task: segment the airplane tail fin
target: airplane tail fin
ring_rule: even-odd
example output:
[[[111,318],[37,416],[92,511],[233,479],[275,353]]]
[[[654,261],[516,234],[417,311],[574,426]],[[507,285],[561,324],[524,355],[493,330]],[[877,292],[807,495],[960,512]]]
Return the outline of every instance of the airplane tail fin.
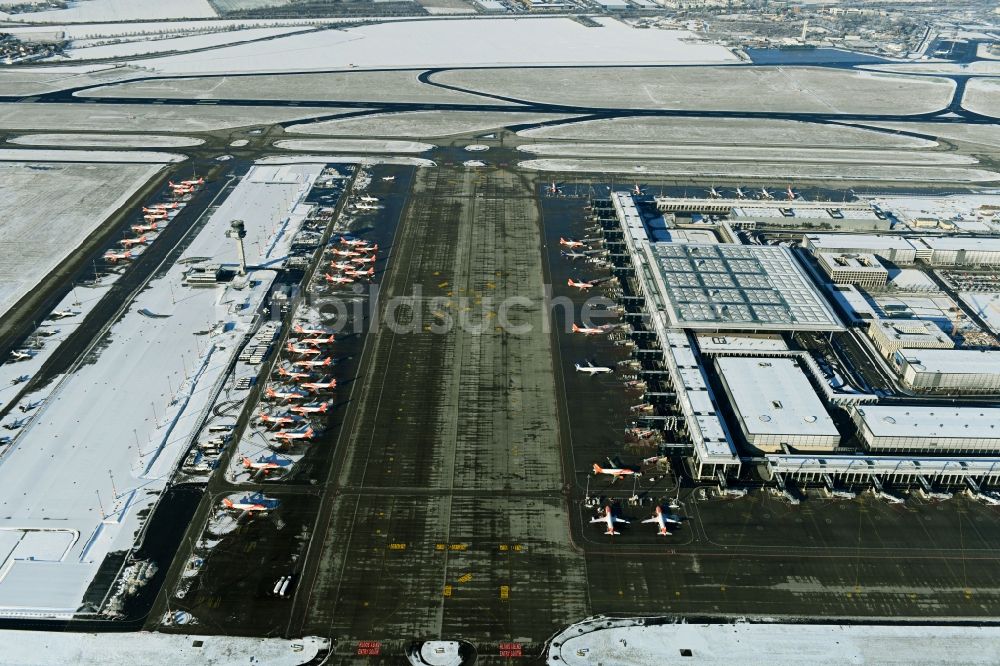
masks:
[[[233,508],[234,506],[233,502],[228,498],[223,498],[222,503],[226,508]]]
[[[599,474],[603,472],[603,470],[597,463],[593,464],[593,470],[594,474]]]
[[[670,532],[664,527],[661,527],[658,534],[666,536],[670,536]]]
[[[250,459],[246,457],[242,457],[242,463],[243,467],[248,469],[252,467],[252,463]]]
[[[580,327],[574,323],[572,326],[572,331],[574,332],[578,332],[580,331]]]
[[[607,535],[620,535],[620,531],[616,531],[611,528],[610,528],[604,533]]]

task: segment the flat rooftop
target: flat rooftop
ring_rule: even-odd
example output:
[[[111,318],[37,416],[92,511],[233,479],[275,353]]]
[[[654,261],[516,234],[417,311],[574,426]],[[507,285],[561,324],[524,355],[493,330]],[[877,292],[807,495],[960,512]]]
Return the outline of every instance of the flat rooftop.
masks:
[[[805,374],[791,358],[765,358],[720,357],[715,361],[733,402],[732,406],[747,432],[753,435],[839,436],[839,432]]]
[[[779,354],[790,351],[788,346],[778,334],[754,336],[748,335],[727,335],[708,333],[701,333],[696,336],[698,347],[701,352],[706,355],[725,354],[737,355],[758,353],[763,354]]]
[[[834,270],[845,270],[884,273],[888,272],[873,253],[849,253],[821,252],[816,255],[819,262]]]
[[[904,349],[898,351],[915,370],[922,372],[949,374],[993,374],[1000,373],[1000,350],[956,349]]]
[[[901,406],[893,405],[868,405],[857,409],[857,413],[875,437],[948,438],[1000,438],[1000,408],[980,407]]]
[[[650,265],[654,267],[652,285],[662,298],[671,326],[691,329],[742,330],[840,330],[841,326],[835,314],[801,270],[788,248],[776,246],[749,246],[733,244],[656,243],[648,246]]]
[[[806,234],[805,238],[818,251],[836,251],[842,248],[870,249],[874,254],[878,250],[916,250],[915,246],[908,240],[899,236],[866,234]]]

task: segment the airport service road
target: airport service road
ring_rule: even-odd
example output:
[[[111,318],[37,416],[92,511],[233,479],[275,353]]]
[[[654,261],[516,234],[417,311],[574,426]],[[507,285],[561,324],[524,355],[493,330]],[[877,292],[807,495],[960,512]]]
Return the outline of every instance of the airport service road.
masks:
[[[417,321],[411,333],[393,333],[383,324],[369,341],[371,360],[354,390],[354,406],[345,427],[343,464],[335,470],[337,493],[326,493],[323,501],[332,505],[328,524],[321,524],[309,556],[319,566],[313,579],[304,575],[297,603],[306,603],[305,623],[290,630],[336,637],[345,657],[352,655],[357,641],[445,636],[473,638],[479,646],[514,639],[539,643],[562,625],[588,613],[583,560],[570,546],[560,470],[559,434],[550,335],[542,329],[542,260],[535,188],[514,172],[441,167],[420,170],[393,249],[392,271],[383,285],[383,309],[393,296],[412,295],[417,286],[424,290],[412,308],[401,307],[400,321]],[[532,325],[532,333],[518,336],[498,331],[488,303],[511,296],[528,296],[535,304],[511,314],[511,319]],[[481,334],[458,330],[438,334],[426,329],[444,317],[464,315],[483,327]]]

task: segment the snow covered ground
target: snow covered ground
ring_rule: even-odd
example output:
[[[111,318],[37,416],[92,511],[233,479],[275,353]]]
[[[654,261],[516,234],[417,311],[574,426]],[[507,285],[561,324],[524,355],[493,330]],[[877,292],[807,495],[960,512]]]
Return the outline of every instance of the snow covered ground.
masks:
[[[392,22],[286,37],[264,43],[223,48],[208,54],[179,55],[140,61],[142,65],[164,73],[226,73],[264,71],[304,71],[335,68],[416,67],[477,65],[500,66],[524,64],[691,63],[737,62],[737,58],[725,47],[698,41],[691,32],[633,28],[614,19],[599,18],[600,28],[587,27],[568,18],[538,18],[520,17],[516,19],[439,20]]]
[[[472,90],[538,102],[609,108],[729,110],[800,112],[913,114],[936,111],[948,106],[955,84],[948,79],[811,67],[714,67],[618,68],[559,68],[500,71],[493,69],[444,71],[433,76],[433,81]]]
[[[115,164],[98,165],[66,163],[62,164],[0,164],[0,245],[5,249],[0,255],[0,314],[4,313],[77,249],[82,242],[104,223],[109,216],[127,201],[129,197],[161,169],[161,165]]]
[[[519,146],[521,151],[543,156],[559,157],[564,156],[638,158],[665,160],[722,160],[766,162],[783,162],[916,165],[965,165],[978,163],[976,159],[952,153],[919,151],[837,149],[829,148],[777,148],[647,144],[588,143],[539,143]]]
[[[114,105],[88,106],[83,113],[80,104],[43,104],[19,103],[0,106],[0,128],[11,130],[47,130],[65,132],[88,130],[106,131],[111,128],[121,131],[167,131],[171,132],[206,131],[256,125],[262,125],[336,114],[339,109],[302,107],[290,108],[267,107],[223,108],[207,105],[192,106],[150,105]]]
[[[131,40],[113,44],[72,46],[65,52],[69,60],[88,60],[125,57],[155,54],[167,52],[181,52],[218,47],[236,43],[289,34],[308,29],[307,27],[271,27],[240,30],[233,30],[188,36],[141,40]]]
[[[110,67],[103,66],[7,68],[0,69],[0,91],[3,95],[18,96],[31,96],[79,86],[94,85],[102,83],[122,80],[136,75],[136,70],[125,67]]]
[[[965,93],[962,102],[963,107],[974,112],[993,117],[1000,117],[1000,80],[988,78],[973,78],[968,81]]]
[[[351,71],[351,72],[246,76],[179,79],[173,78],[155,79],[102,87],[86,91],[86,97],[194,98],[201,99],[262,99],[322,101],[364,101],[447,102],[469,104],[494,104],[498,101],[430,86],[417,80],[418,71],[380,72]],[[263,48],[275,42],[267,42],[256,46]],[[214,51],[203,55],[207,58],[213,57]]]
[[[275,147],[282,149],[307,152],[312,151],[337,151],[371,153],[419,153],[434,149],[433,144],[411,141],[368,139],[305,139],[303,140],[283,140],[275,142]]]
[[[424,158],[400,156],[361,157],[348,155],[279,155],[264,157],[256,160],[255,164],[261,165],[324,164],[338,163],[349,164],[358,164],[369,166],[383,164],[408,165],[420,167],[432,167],[436,166],[435,162]]]
[[[1000,174],[982,169],[951,167],[919,167],[878,165],[854,165],[847,171],[842,165],[832,164],[730,162],[701,162],[568,158],[546,158],[520,162],[519,166],[540,171],[644,174],[664,176],[678,176],[791,180],[814,179],[852,181],[866,180],[877,181],[972,183],[1000,180]]]
[[[1000,662],[1000,630],[995,627],[943,626],[829,625],[748,623],[728,624],[644,624],[632,619],[596,618],[571,626],[553,638],[548,649],[547,662],[550,666],[596,666],[600,664],[620,666],[638,666],[679,664],[728,666],[736,662],[781,666],[805,664],[823,665],[864,664],[896,665],[993,664]]]
[[[286,132],[304,134],[347,134],[355,136],[418,137],[435,137],[487,131],[514,124],[535,123],[567,118],[571,116],[546,115],[530,113],[508,113],[453,111],[427,111],[378,114],[294,125],[286,127]]]
[[[936,146],[935,142],[887,133],[833,125],[780,120],[752,119],[616,118],[521,130],[518,135],[527,138],[546,139],[599,140],[630,142],[648,142],[736,145],[919,148]]]
[[[913,132],[934,136],[996,147],[1000,147],[1000,125],[980,125],[941,123],[886,123],[866,122],[865,126],[881,127],[889,129]]]
[[[196,146],[204,143],[203,139],[178,136],[128,135],[106,134],[33,134],[15,137],[7,140],[7,143],[32,146],[49,146],[54,147],[79,146],[103,148],[163,148]]]
[[[86,163],[130,163],[159,164],[174,163],[183,161],[187,158],[182,155],[158,152],[141,151],[75,150],[0,148],[0,161],[13,162],[63,162]]]
[[[873,201],[883,209],[891,211],[904,223],[915,218],[933,217],[948,221],[976,221],[982,207],[995,206],[1000,205],[1000,194],[958,194],[954,195],[906,196],[887,196],[874,198]],[[993,209],[988,209],[988,217],[993,217]]]
[[[150,282],[100,341],[96,360],[82,365],[59,383],[0,463],[0,555],[0,615],[65,616],[73,613],[107,552],[129,549],[144,512],[156,502],[217,392],[276,275],[272,270],[254,270],[248,288],[183,286],[181,274],[191,266],[183,260],[201,258],[210,263],[236,263],[236,248],[224,234],[233,218],[244,219],[248,233],[247,262],[253,266],[276,258],[265,254],[278,234],[290,232],[284,223],[308,191],[321,166],[255,167],[216,211],[173,266]]]
[[[1000,335],[1000,293],[959,292],[959,299],[968,306],[984,320],[994,334]]]
[[[217,16],[207,0],[72,0],[67,9],[45,10],[8,16],[0,11],[0,17],[23,22],[54,22],[125,21],[188,18],[212,18]]]
[[[976,61],[971,63],[953,63],[949,62],[927,63],[909,63],[869,65],[862,65],[859,69],[888,72],[900,72],[920,74],[974,74],[984,76],[993,76],[1000,75],[1000,62],[992,62]]]
[[[8,630],[0,632],[0,639],[4,645],[4,663],[8,666],[36,666],[41,663],[54,664],[74,664],[78,666],[126,666],[161,663],[167,658],[175,666],[242,666],[256,663],[271,666],[296,666],[309,663],[330,646],[329,640],[315,637],[297,639],[255,638],[227,636],[192,635],[139,632],[126,634],[108,633],[89,634],[62,632]]]

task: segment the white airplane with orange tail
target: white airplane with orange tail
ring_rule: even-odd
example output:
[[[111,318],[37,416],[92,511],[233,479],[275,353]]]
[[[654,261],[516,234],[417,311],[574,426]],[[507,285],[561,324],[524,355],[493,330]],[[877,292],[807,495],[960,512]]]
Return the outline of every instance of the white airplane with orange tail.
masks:
[[[377,255],[370,255],[366,257],[357,257],[350,260],[351,263],[361,265],[368,263],[373,264],[377,261]]]
[[[136,238],[127,238],[120,241],[118,243],[126,248],[130,248],[137,245],[142,245],[148,242],[148,239],[146,235],[141,236]]]
[[[312,377],[311,373],[305,372],[291,371],[283,367],[279,367],[277,372],[279,376],[284,377],[292,381],[302,381],[310,379]]]
[[[298,414],[303,415],[321,413],[326,413],[329,407],[329,402],[325,402],[317,403],[316,402],[293,406],[289,409]]]
[[[362,239],[350,238],[341,236],[340,241],[341,244],[345,244],[351,246],[364,246],[368,245],[368,241]],[[374,200],[377,201],[377,199]]]
[[[190,187],[194,187],[198,186],[203,185],[205,181],[203,177],[196,178],[198,179],[182,180],[179,184]]]
[[[662,507],[657,505],[654,514],[651,518],[643,520],[642,523],[657,523],[659,526],[658,535],[668,536],[671,535],[667,528],[668,523],[674,525],[680,525],[680,521],[675,520],[664,513]]]
[[[324,276],[327,282],[335,284],[352,284],[356,281],[351,278],[343,276],[335,276],[327,273]]]
[[[362,253],[351,250],[343,250],[335,248],[330,250],[331,254],[343,257],[360,257]]]
[[[328,379],[327,380],[315,382],[305,382],[301,384],[302,387],[316,392],[335,389],[337,385],[336,379]]]
[[[300,339],[300,343],[314,346],[318,346],[332,344],[335,340],[335,336],[331,334],[327,337],[318,337],[304,338]]]
[[[304,359],[293,362],[292,366],[303,367],[320,367],[332,365],[332,359],[328,357],[324,359]]]
[[[301,400],[307,398],[308,394],[302,391],[293,389],[289,390],[276,390],[268,386],[265,390],[265,396],[270,399],[287,401],[296,400]]]
[[[596,476],[602,474],[612,476],[612,483],[626,476],[641,476],[641,473],[628,468],[621,468],[615,467],[603,468],[599,465],[595,463],[593,466],[593,472]]]
[[[143,212],[152,212],[160,210],[171,210],[179,208],[180,204],[176,202],[171,202],[167,203],[158,203],[152,204],[147,207],[143,207]]]
[[[135,224],[130,227],[133,233],[137,233],[152,232],[158,230],[158,225],[155,221],[148,224]]]
[[[351,261],[347,261],[337,262],[332,261],[329,266],[333,269],[342,271],[345,270],[352,270],[356,267]]]
[[[621,523],[628,524],[629,521],[614,515],[610,505],[606,505],[602,515],[592,518],[590,522],[593,523],[605,523],[607,526],[605,533],[607,535],[620,535],[620,532],[616,531],[614,528],[615,523]]]
[[[242,457],[242,464],[245,469],[258,472],[262,472],[266,475],[275,470],[281,470],[293,464],[293,460],[279,456],[275,453],[270,456],[261,456],[255,461],[247,457]]]
[[[301,324],[297,323],[293,325],[293,332],[298,335],[332,335],[332,331],[325,328],[308,326],[304,326]]]
[[[167,209],[159,208],[155,208],[143,207],[142,209],[143,213],[147,216],[155,216],[161,219],[168,217]]]
[[[563,246],[569,248],[579,248],[585,246],[585,242],[570,239],[568,240],[560,237],[559,243]]]
[[[130,251],[126,251],[118,253],[110,250],[103,255],[103,259],[112,263],[116,263],[120,261],[124,261],[129,260],[133,257]]]
[[[571,277],[567,282],[568,286],[576,288],[582,291],[586,291],[594,287],[596,283],[584,281],[574,281]]]
[[[223,498],[222,503],[223,507],[229,510],[236,510],[240,511],[244,514],[251,514],[255,512],[264,513],[277,508],[280,504],[279,500],[265,497],[262,493],[258,492],[251,495],[246,495],[235,502],[227,498]]]
[[[285,428],[283,427],[302,423],[301,417],[288,414],[282,414],[272,415],[262,411],[258,416],[260,422],[272,427]]]
[[[572,332],[587,335],[595,335],[607,333],[610,327],[606,325],[599,327],[581,327],[574,323],[572,326]]]
[[[301,355],[317,355],[321,353],[321,351],[313,347],[301,347],[296,345],[292,342],[288,342],[286,346],[286,350],[291,353]]]
[[[307,426],[306,428],[298,430],[280,431],[273,434],[274,438],[286,442],[297,440],[313,440],[314,432],[311,426]]]

